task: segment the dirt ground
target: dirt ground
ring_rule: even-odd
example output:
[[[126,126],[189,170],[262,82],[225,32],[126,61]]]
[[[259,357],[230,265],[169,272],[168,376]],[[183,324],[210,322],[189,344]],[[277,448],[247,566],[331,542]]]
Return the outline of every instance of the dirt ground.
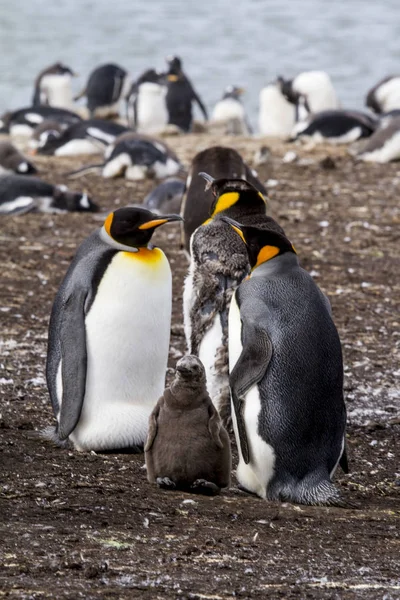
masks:
[[[345,363],[345,392],[348,410],[348,446],[351,474],[338,473],[336,483],[357,508],[346,509],[311,507],[269,503],[232,489],[212,498],[160,491],[146,481],[143,456],[82,454],[52,447],[31,434],[54,421],[44,379],[48,319],[54,295],[78,244],[103,221],[104,214],[28,215],[0,219],[1,288],[0,386],[0,598],[138,598],[223,599],[227,598],[344,599],[360,598],[390,600],[400,599],[400,392],[399,335],[400,273],[399,212],[400,165],[358,165],[345,149],[294,147],[297,157],[290,163],[281,159],[292,146],[274,142],[270,161],[257,168],[262,182],[268,181],[271,214],[278,219],[295,245],[302,263],[330,298],[343,346]],[[93,159],[37,158],[42,178],[78,189],[86,188],[105,212],[127,203],[140,202],[154,182],[106,181],[93,174],[69,182],[63,173]],[[181,314],[182,284],[187,264],[179,249],[179,227],[173,224],[158,231],[156,240],[170,258],[174,279],[170,368],[185,351]],[[187,166],[196,152],[220,140],[203,134],[168,139]],[[221,141],[238,149],[250,163],[262,141],[228,137]]]

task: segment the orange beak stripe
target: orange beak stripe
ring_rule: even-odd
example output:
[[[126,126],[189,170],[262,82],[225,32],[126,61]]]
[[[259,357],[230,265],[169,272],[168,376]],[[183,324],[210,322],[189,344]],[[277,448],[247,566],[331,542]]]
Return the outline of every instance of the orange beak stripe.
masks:
[[[111,236],[111,235],[110,231],[114,215],[113,211],[112,213],[109,214],[104,223],[105,231],[106,229],[107,234]]]
[[[156,219],[147,222],[139,226],[138,229],[143,230],[145,230],[156,227],[165,223],[168,222],[168,219]]]

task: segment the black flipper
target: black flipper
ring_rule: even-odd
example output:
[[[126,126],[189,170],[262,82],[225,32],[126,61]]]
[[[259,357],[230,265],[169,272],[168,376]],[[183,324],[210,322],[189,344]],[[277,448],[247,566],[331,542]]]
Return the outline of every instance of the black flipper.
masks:
[[[206,108],[204,104],[199,96],[192,86],[193,99],[196,101],[200,109],[203,114],[205,121],[208,121],[208,113]]]
[[[229,377],[232,397],[236,417],[242,455],[246,464],[250,463],[250,454],[243,415],[244,403],[244,396],[251,387],[260,381],[264,376],[268,367],[272,354],[272,344],[267,332],[256,319],[246,319],[242,324],[242,342],[243,350]]]
[[[58,432],[60,440],[65,440],[74,429],[80,417],[85,394],[86,380],[87,356],[85,321],[85,302],[87,294],[86,290],[76,291],[69,296],[64,304],[61,324],[60,337],[62,368],[62,380],[63,390]]]

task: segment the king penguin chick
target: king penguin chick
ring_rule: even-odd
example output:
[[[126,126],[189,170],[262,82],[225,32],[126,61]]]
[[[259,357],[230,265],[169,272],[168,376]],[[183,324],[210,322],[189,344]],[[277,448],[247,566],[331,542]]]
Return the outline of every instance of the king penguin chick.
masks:
[[[293,244],[281,233],[241,224],[223,215],[222,221],[230,224],[247,250],[252,271],[251,276],[241,283],[232,299],[229,315],[229,379],[232,397],[234,429],[239,452],[239,464],[236,472],[238,481],[243,488],[263,498],[313,505],[342,505],[341,496],[331,480],[339,462],[347,473],[347,459],[345,449],[346,410],[343,397],[343,366],[340,340],[332,318],[329,302],[308,273],[301,268]]]
[[[227,224],[218,218],[222,213],[239,219],[249,224],[258,224],[282,232],[280,226],[270,217],[266,215],[266,201],[259,191],[244,179],[221,179],[215,180],[207,174],[201,173],[211,188],[214,199],[209,219],[194,232],[191,238],[191,258],[188,274],[185,280],[183,300],[184,326],[188,352],[199,357],[205,367],[208,393],[226,425],[230,420],[230,402],[228,376],[228,311],[232,293],[249,271],[249,265],[247,253],[241,241]]]
[[[55,431],[44,430],[43,435],[59,444],[68,439],[78,451],[98,451],[126,449],[142,452],[147,433],[149,416],[163,391],[169,350],[172,295],[170,265],[162,250],[149,244],[154,230],[165,223],[180,220],[178,215],[158,216],[143,208],[125,207],[110,213],[103,226],[83,242],[71,264],[56,296],[50,319],[47,364],[47,383],[57,424]]]
[[[176,126],[185,132],[190,131],[192,124],[192,104],[194,100],[197,103],[201,110],[206,121],[208,120],[208,116],[206,108],[198,94],[194,89],[192,84],[182,69],[182,63],[179,57],[172,57],[166,60],[169,66],[167,77],[167,88],[166,103],[169,116],[168,123]]]
[[[211,120],[216,123],[220,123],[225,124],[227,135],[248,135],[253,133],[246,117],[245,110],[240,98],[244,92],[244,89],[234,86],[228,86],[225,90],[222,99],[216,103],[212,113]]]
[[[100,66],[93,70],[89,77],[86,87],[75,99],[76,100],[86,96],[87,100],[87,107],[91,117],[106,118],[119,115],[119,105],[120,99],[125,97],[130,85],[127,72],[119,66],[114,64],[106,64]]]
[[[40,72],[35,81],[35,86],[32,104],[33,106],[44,105],[73,110],[73,97],[71,85],[71,80],[75,75],[71,69],[61,63],[56,63]]]
[[[158,401],[149,419],[149,432],[145,448],[145,456],[148,481],[166,489],[179,489],[185,491],[210,495],[218,494],[221,488],[230,487],[231,457],[229,436],[222,424],[221,420],[207,393],[205,371],[201,362],[197,357],[188,355],[180,359],[176,366],[176,374],[172,384]]]
[[[0,143],[0,176],[16,173],[22,175],[29,175],[37,173],[36,167],[26,159],[26,157],[22,154],[17,149],[11,142],[5,141]]]

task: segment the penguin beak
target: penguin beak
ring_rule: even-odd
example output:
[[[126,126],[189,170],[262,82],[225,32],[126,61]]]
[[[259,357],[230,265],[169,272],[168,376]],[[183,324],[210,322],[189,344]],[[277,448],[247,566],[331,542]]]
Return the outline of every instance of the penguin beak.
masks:
[[[243,232],[241,228],[243,226],[236,221],[230,218],[225,216],[221,216],[220,219],[225,222],[228,223],[241,238],[243,242],[247,245]]]
[[[208,174],[204,172],[199,172],[198,175],[202,177],[206,180],[207,183],[206,184],[205,191],[209,190],[214,182],[215,180],[213,177]]]
[[[168,222],[181,221],[183,221],[183,218],[179,215],[171,214],[173,215],[166,215],[162,217],[157,219],[153,219],[139,226],[138,229],[143,230],[145,230],[155,228],[160,226]]]

